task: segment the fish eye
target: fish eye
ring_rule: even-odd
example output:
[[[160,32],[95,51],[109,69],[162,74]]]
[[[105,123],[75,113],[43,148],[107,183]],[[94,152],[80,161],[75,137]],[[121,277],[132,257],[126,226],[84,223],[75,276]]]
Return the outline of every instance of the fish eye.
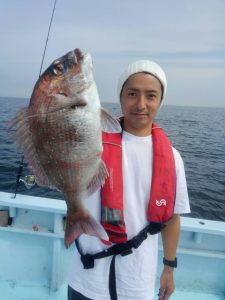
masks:
[[[62,75],[64,72],[64,65],[61,63],[57,61],[54,65],[52,71],[53,74],[57,76]]]

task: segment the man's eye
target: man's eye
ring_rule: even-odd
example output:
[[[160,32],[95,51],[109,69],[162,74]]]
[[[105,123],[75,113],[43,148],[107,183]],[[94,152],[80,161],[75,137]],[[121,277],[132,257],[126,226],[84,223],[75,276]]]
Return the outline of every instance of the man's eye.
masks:
[[[147,97],[149,99],[155,99],[156,95],[154,94],[148,94]]]
[[[136,96],[136,93],[134,92],[128,92],[128,96],[132,97]]]

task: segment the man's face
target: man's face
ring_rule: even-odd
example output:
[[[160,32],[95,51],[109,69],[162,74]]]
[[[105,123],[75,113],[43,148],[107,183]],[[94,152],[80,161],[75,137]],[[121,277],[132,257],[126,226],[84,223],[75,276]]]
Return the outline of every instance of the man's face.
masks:
[[[160,106],[162,94],[162,90],[160,82],[157,78],[150,74],[144,73],[136,73],[128,78],[123,87],[121,95],[121,107],[124,117],[124,130],[132,134],[139,136],[145,136],[150,134],[153,120],[157,113]]]

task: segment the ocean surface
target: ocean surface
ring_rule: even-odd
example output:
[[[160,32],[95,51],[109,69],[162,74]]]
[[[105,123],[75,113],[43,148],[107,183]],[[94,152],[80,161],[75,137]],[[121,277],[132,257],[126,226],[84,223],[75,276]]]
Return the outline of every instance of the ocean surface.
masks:
[[[165,131],[169,137],[173,145],[181,154],[184,161],[188,186],[189,195],[192,211],[190,216],[205,219],[225,221],[225,108],[188,107],[174,106],[164,106],[161,109],[156,121]],[[6,98],[0,97],[0,191],[15,193],[17,174],[22,155],[16,146],[12,138],[12,133],[7,128],[7,123],[17,112],[20,108],[25,107],[30,100],[26,99]],[[40,187],[36,185],[30,190],[26,189],[25,185],[21,182],[18,189],[18,193],[61,199],[63,198],[61,193]],[[118,103],[103,103],[102,106],[109,110],[115,116],[120,116],[120,108]],[[23,169],[22,178],[26,175],[31,174],[26,164]]]

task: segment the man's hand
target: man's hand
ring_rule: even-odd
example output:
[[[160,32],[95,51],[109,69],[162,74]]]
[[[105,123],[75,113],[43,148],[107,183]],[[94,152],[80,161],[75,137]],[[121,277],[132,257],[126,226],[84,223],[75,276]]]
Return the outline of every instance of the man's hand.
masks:
[[[160,287],[158,295],[159,296],[159,300],[168,300],[170,296],[173,292],[175,288],[173,276],[173,268],[172,268],[168,266],[164,266],[164,269],[161,275],[160,282]]]
[[[172,219],[168,222],[165,228],[161,231],[162,236],[164,255],[165,259],[173,261],[175,259],[176,255],[176,250],[178,242],[180,230],[180,216],[177,214],[175,214]],[[159,300],[168,300],[170,296],[173,292],[175,288],[174,281],[173,272],[173,268],[165,265],[160,279]]]

